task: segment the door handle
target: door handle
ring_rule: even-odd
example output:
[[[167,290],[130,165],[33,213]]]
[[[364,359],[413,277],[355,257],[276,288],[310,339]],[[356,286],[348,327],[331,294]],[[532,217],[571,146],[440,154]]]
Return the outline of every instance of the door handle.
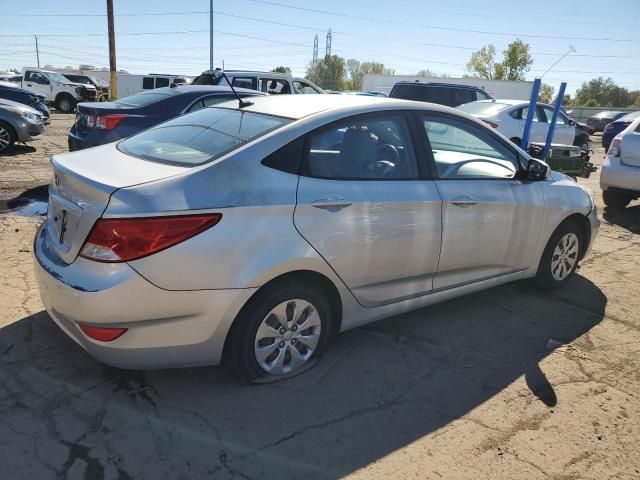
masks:
[[[478,201],[470,197],[466,196],[452,198],[451,203],[454,205],[464,208],[475,205],[479,202]]]
[[[32,84],[27,84],[28,87],[32,87]]]
[[[323,209],[340,209],[345,208],[353,204],[352,202],[341,198],[329,198],[317,200],[311,203],[312,207]]]

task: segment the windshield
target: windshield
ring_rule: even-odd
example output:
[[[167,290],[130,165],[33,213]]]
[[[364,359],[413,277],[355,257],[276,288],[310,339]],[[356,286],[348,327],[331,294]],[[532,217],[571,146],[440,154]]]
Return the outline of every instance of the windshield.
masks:
[[[501,103],[497,102],[488,102],[481,101],[477,102],[473,102],[461,105],[456,108],[467,113],[475,115],[493,115],[511,106],[510,104]]]
[[[215,108],[206,108],[195,112],[179,117],[142,132],[123,141],[118,145],[118,149],[124,153],[147,160],[183,166],[196,166],[213,160],[291,121],[288,119],[238,110]]]
[[[148,105],[169,97],[173,95],[162,93],[155,92],[151,93],[142,93],[129,96],[115,101],[114,103],[127,106],[136,107],[140,107]]]
[[[51,80],[60,83],[68,83],[71,81],[59,73],[55,72],[46,72],[46,76]]]

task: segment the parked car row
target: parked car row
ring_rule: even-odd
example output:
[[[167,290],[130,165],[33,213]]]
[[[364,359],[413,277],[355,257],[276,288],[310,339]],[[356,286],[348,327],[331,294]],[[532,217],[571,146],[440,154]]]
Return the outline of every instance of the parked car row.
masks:
[[[49,110],[45,104],[43,96],[34,93],[20,88],[10,82],[0,82],[0,154],[4,153],[13,146],[15,142],[25,143],[38,140],[43,133],[45,125],[50,122]]]

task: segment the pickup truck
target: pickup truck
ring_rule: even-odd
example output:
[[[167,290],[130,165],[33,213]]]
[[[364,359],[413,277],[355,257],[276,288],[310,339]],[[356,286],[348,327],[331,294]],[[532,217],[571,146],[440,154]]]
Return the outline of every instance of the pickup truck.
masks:
[[[77,103],[82,102],[96,102],[97,94],[96,88],[92,85],[88,85],[72,82],[58,72],[49,71],[37,68],[25,67],[23,70],[23,78],[21,82],[22,88],[28,89],[45,96],[47,103],[52,104],[60,111],[64,113],[70,113],[74,111]]]

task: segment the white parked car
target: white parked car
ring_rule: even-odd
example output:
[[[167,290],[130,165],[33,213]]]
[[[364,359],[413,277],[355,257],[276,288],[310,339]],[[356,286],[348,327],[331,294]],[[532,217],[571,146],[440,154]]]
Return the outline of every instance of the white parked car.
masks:
[[[474,116],[496,129],[517,145],[520,146],[528,111],[529,102],[520,100],[499,100],[483,100],[469,103],[462,105],[457,108]],[[545,143],[554,108],[550,105],[538,103],[534,116],[529,141]],[[558,115],[552,143],[556,144],[573,145],[576,133],[575,128],[576,122],[561,111]]]
[[[603,192],[603,199],[608,209],[613,212],[618,211],[626,207],[631,201],[640,197],[640,118],[638,118],[613,139],[601,169],[600,185]]]
[[[256,90],[269,94],[324,94],[323,90],[309,80],[291,76],[292,75],[275,72],[254,72],[230,70],[223,71],[232,87]],[[207,70],[193,80],[192,85],[213,85],[228,86],[229,84],[222,74],[222,70],[218,68],[214,70]]]
[[[21,83],[22,88],[31,90],[45,96],[47,103],[54,104],[58,110],[64,113],[70,113],[74,111],[77,103],[82,102],[95,102],[97,98],[97,89],[92,85],[86,85],[72,82],[61,74],[56,72],[29,67],[23,68],[23,79]]]

